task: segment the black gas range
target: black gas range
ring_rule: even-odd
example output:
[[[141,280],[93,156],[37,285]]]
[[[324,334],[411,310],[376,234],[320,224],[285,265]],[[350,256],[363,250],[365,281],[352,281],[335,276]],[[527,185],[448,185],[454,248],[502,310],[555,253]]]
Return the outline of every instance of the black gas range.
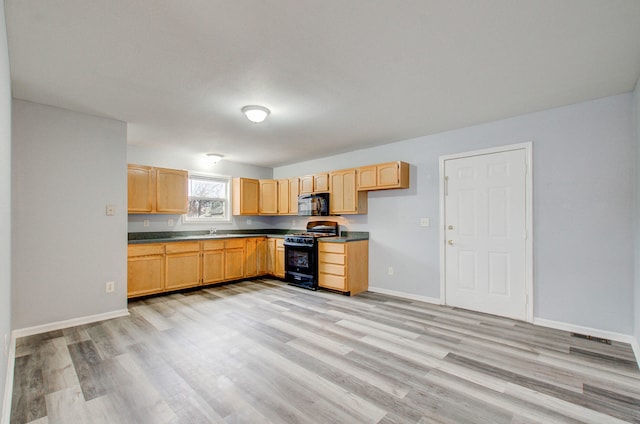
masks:
[[[284,239],[285,255],[285,281],[293,285],[313,290],[317,290],[318,284],[318,239],[322,237],[334,237],[338,235],[338,226],[337,222],[331,221],[312,221],[307,223],[307,227],[305,232],[290,234],[286,235]]]

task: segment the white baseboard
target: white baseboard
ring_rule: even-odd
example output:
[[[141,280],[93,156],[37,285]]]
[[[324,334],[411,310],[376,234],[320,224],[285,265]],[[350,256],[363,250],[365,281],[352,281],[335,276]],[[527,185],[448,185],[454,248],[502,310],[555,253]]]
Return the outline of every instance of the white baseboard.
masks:
[[[11,334],[11,343],[8,357],[6,381],[5,382],[5,389],[2,406],[2,415],[0,418],[0,424],[9,424],[11,408],[15,361],[16,345],[17,338],[34,335],[75,326],[82,325],[105,320],[129,315],[128,309],[123,309],[104,313],[87,316],[36,326],[13,330]]]
[[[442,303],[440,299],[431,297],[414,294],[398,291],[392,290],[376,287],[369,286],[368,291],[399,297],[407,299],[421,301],[433,304],[441,305]]]
[[[29,327],[18,329],[12,331],[12,337],[18,338],[33,335],[66,328],[105,320],[129,315],[128,309],[122,309],[99,314],[98,314],[49,323],[37,326]]]
[[[575,333],[588,335],[607,339],[619,342],[630,344],[633,350],[639,369],[640,367],[640,347],[639,342],[634,336],[630,335],[613,332],[561,322],[534,317],[533,322],[534,325],[556,329]],[[369,291],[408,299],[422,301],[439,305],[443,304],[439,298],[435,298],[412,294],[404,292],[369,286]]]
[[[10,424],[10,419],[12,398],[12,394],[14,375],[15,354],[16,348],[16,340],[12,333],[7,364],[7,368],[2,407],[2,415],[0,418],[0,424]]]
[[[539,318],[534,318],[533,323],[535,325],[581,334],[608,339],[614,341],[631,344],[639,369],[640,367],[640,347],[634,336],[603,330],[556,321]]]

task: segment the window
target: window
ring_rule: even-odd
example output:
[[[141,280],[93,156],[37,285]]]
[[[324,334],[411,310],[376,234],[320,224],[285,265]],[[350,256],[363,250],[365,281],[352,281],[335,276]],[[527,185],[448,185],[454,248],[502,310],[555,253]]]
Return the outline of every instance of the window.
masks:
[[[226,177],[200,174],[195,174],[189,173],[188,198],[188,211],[184,218],[184,222],[228,222],[231,220],[230,211],[230,178]]]

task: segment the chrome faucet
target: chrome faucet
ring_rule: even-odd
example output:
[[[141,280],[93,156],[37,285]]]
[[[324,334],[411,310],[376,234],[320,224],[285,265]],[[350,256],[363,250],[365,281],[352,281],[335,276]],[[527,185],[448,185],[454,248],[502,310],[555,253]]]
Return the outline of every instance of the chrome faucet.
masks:
[[[217,231],[215,227],[210,227],[209,234],[211,235],[216,234],[216,230]]]

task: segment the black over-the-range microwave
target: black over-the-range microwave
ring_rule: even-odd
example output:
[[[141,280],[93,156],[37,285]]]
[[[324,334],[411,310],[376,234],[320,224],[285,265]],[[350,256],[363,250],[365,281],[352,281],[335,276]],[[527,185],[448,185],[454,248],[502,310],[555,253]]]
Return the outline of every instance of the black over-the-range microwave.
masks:
[[[303,194],[298,197],[298,215],[303,216],[329,216],[329,193],[314,193],[312,194]]]

